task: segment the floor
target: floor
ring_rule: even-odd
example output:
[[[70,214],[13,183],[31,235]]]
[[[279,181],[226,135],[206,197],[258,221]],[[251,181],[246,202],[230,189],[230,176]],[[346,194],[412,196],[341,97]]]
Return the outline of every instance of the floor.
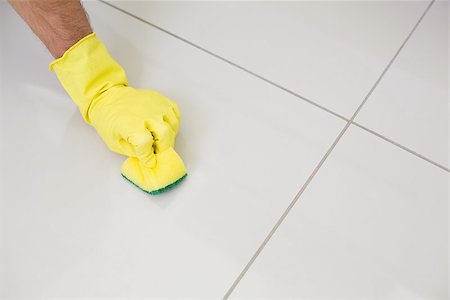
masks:
[[[449,294],[449,171],[448,24],[449,6],[448,1],[334,2],[84,2],[95,30],[113,55],[126,68],[131,85],[159,90],[178,103],[183,117],[176,147],[190,171],[187,180],[171,192],[152,198],[123,180],[119,171],[124,157],[111,153],[82,118],[47,66],[52,57],[6,3],[0,1],[0,177],[0,299],[139,299],[223,299],[445,299]]]

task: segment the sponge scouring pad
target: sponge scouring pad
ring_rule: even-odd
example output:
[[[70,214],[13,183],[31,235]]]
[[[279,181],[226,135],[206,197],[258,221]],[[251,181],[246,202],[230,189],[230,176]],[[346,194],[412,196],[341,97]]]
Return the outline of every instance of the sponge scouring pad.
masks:
[[[121,172],[123,177],[148,194],[155,195],[166,191],[177,185],[187,176],[187,172],[183,162],[173,148],[169,148],[159,153],[156,153],[156,163],[154,167],[150,168],[143,165],[137,158],[133,157],[128,158],[122,165]]]
[[[132,184],[144,192],[151,195],[157,195],[165,192],[171,189],[177,185],[187,177],[187,174],[183,175],[181,178],[165,187],[162,188],[157,190],[152,191],[148,191],[143,189],[137,185],[132,181],[124,175],[122,174],[123,177]]]

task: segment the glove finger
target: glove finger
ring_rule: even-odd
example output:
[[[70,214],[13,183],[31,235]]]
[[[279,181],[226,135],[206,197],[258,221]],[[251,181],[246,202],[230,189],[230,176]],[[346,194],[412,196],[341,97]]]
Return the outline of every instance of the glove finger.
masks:
[[[173,110],[171,110],[168,112],[162,117],[164,122],[166,122],[171,128],[174,132],[176,134],[177,134],[179,127],[179,118],[178,118]]]
[[[144,129],[129,136],[128,135],[127,142],[133,147],[135,156],[144,166],[152,168],[156,163],[155,153],[154,150],[155,150],[153,146],[155,141],[152,133],[148,131],[144,128]]]
[[[172,101],[171,100],[172,104],[172,109],[175,115],[178,120],[179,121],[181,117],[181,114],[178,107],[177,103],[176,103]]]
[[[150,132],[154,139],[154,153],[160,153],[169,148],[174,147],[175,137],[175,133],[171,126],[165,122],[153,119],[147,119],[145,122],[147,130]]]
[[[136,152],[134,148],[126,139],[127,138],[120,138],[119,141],[119,148],[116,150],[111,147],[109,148],[113,151],[123,155],[132,157],[136,157]]]
[[[178,120],[179,121],[181,116],[177,103],[168,98],[162,94],[158,92],[156,92],[156,95],[161,98],[165,100],[170,107],[171,107],[173,112]]]

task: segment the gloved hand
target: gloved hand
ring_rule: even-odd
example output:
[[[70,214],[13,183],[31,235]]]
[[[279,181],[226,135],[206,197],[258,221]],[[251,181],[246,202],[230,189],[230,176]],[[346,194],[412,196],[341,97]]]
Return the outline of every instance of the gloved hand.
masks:
[[[181,159],[173,149],[176,135],[178,131],[180,115],[177,104],[157,92],[129,87],[124,70],[113,60],[100,40],[92,33],[79,41],[65,52],[63,56],[50,64],[50,69],[55,71],[61,83],[78,107],[84,119],[95,128],[108,147],[113,151],[130,157],[122,164],[122,175],[143,190],[152,194],[158,193],[178,182],[186,175],[186,169]]]

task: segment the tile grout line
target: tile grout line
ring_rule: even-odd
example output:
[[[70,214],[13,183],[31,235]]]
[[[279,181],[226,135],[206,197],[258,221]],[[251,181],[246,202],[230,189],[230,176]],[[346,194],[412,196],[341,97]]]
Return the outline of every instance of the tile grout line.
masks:
[[[228,299],[231,294],[269,241],[308,186],[347,130],[352,124],[414,155],[450,173],[449,169],[406,147],[354,121],[354,120],[377,86],[419,25],[435,1],[435,0],[430,1],[430,2],[406,38],[392,58],[350,119],[347,118],[333,111],[274,82],[241,66],[190,41],[127,11],[109,3],[104,0],[98,0],[98,1],[163,32],[193,47],[245,72],[300,99],[347,122],[335,140],[308,178],[285,211],[276,223],[245,267],[244,268],[224,296],[223,299]]]
[[[271,230],[247,264],[233,283],[229,289],[224,296],[223,299],[228,299],[231,294],[259,255],[289,213],[300,197],[306,189],[321,167],[324,163],[348,128],[352,122],[348,121],[337,137],[331,146],[314,169],[308,178],[279,219],[275,224]]]
[[[253,76],[261,80],[286,92],[298,98],[299,98],[312,105],[347,122],[348,118],[345,117],[297,93],[270,80],[258,74],[223,57],[200,46],[194,43],[159,26],[152,23],[129,12],[103,0],[98,0],[98,1],[115,9],[146,24],[155,28],[195,48],[216,58]]]
[[[347,130],[353,122],[357,115],[380,82],[386,73],[419,25],[435,1],[436,0],[432,0],[422,14],[412,29],[396,52],[361,103],[356,110],[349,121],[348,121],[335,140],[308,178],[279,219],[275,224],[272,229],[258,248],[252,257],[227,291],[223,298],[225,300],[229,298],[231,294],[253,264],[266,245],[282,223],[297,202],[312,180],[318,172],[338,143]]]
[[[428,162],[445,171],[450,173],[450,169],[446,167],[445,166],[433,161],[430,159],[413,150],[394,141],[380,134],[375,131],[368,128],[356,122],[352,122],[352,124],[376,136],[400,148],[407,152],[416,156]]]
[[[301,99],[347,122],[345,126],[341,131],[331,146],[320,161],[282,215],[249,261],[228,290],[222,299],[228,299],[231,294],[274,234],[297,202],[300,197],[309,185],[312,180],[318,172],[347,130],[352,124],[396,146],[448,172],[448,169],[418,153],[375,132],[353,121],[354,120],[377,86],[419,25],[435,1],[431,1],[404,41],[396,52],[392,58],[350,119],[348,119],[286,88],[247,69],[202,47],[195,44],[163,28],[149,22],[120,8],[113,5],[102,0],[97,0],[100,2],[161,31],[194,47],[245,72]]]
[[[194,47],[245,72],[290,94],[306,102],[347,122],[349,121],[349,119],[319,104],[276,83],[257,74],[210,51],[166,30],[139,17],[109,3],[104,0],[98,0],[98,1],[115,9],[146,24],[155,28]],[[361,128],[369,133],[373,134],[382,139],[424,160],[450,173],[450,169],[424,156],[419,153],[404,146],[399,143],[392,140],[362,125],[352,121],[352,124]]]
[[[350,120],[353,123],[354,120],[357,115],[380,82],[384,75],[386,73],[397,57],[419,25],[431,7],[435,0],[431,0],[427,7],[410,32],[404,41],[396,52],[393,57],[383,71],[369,92],[358,107],[354,114],[352,116]]]
[[[341,131],[335,140],[308,178],[285,211],[276,223],[250,260],[233,283],[222,299],[228,299],[231,294],[269,241],[279,227],[320,169],[336,146],[351,124],[356,126],[418,157],[450,173],[450,169],[388,138],[354,121],[354,120],[377,86],[419,25],[435,1],[431,1],[404,41],[394,55],[362,102],[358,107],[350,119],[349,119],[297,93],[243,67],[190,41],[127,11],[109,3],[104,0],[98,0],[98,1],[163,32],[193,47],[245,72],[304,101],[347,122],[345,126]]]

